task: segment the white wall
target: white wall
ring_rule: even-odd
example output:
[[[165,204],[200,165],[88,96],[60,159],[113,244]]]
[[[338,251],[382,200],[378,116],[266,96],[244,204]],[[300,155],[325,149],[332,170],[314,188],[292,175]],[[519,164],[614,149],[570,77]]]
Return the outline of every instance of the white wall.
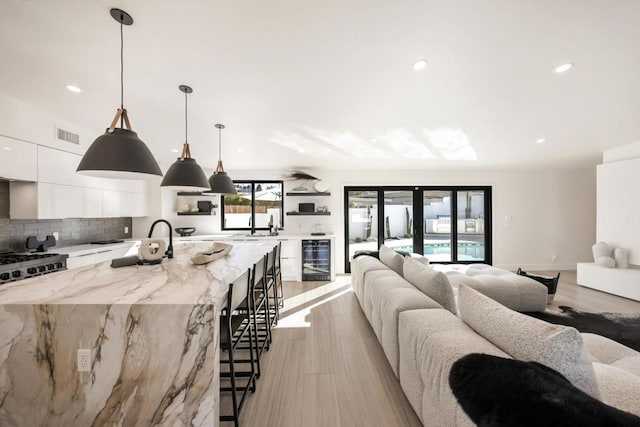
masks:
[[[453,171],[356,171],[310,169],[305,171],[322,179],[330,186],[331,197],[285,197],[285,212],[297,209],[297,203],[306,201],[329,205],[332,216],[307,216],[299,217],[285,216],[284,233],[299,234],[311,232],[315,223],[325,224],[337,235],[336,244],[337,272],[344,272],[344,237],[343,188],[349,185],[491,185],[493,190],[493,261],[495,265],[510,269],[521,267],[527,269],[552,270],[575,269],[577,262],[589,261],[591,257],[591,246],[595,240],[596,208],[596,176],[594,168],[557,170]],[[198,232],[210,229],[214,232],[219,231],[220,216],[205,217],[209,227],[197,224],[202,218],[173,216],[174,203],[169,193],[159,209],[150,210],[150,219],[134,219],[134,235],[139,236],[146,234],[151,221],[161,216],[174,221],[185,221],[198,228]],[[280,171],[265,170],[229,171],[232,179],[281,179]],[[148,193],[151,203],[155,193],[160,199],[160,190],[150,188]],[[285,182],[285,193],[300,183]]]
[[[97,130],[94,134],[51,114],[35,108],[23,101],[0,92],[0,135],[20,140],[80,154],[84,153],[88,147],[103,130]],[[80,135],[80,144],[78,145],[55,139],[55,131],[57,127]]]
[[[589,169],[555,170],[489,171],[330,171],[311,170],[307,171],[329,183],[333,193],[331,202],[332,208],[331,225],[337,235],[337,259],[339,271],[343,271],[344,247],[343,226],[344,220],[342,212],[344,185],[491,185],[493,192],[493,261],[495,265],[511,269],[519,267],[531,269],[576,269],[576,262],[587,261],[591,258],[590,248],[595,238],[595,170]]]
[[[627,248],[629,264],[640,265],[640,217],[638,213],[640,209],[640,192],[637,185],[640,181],[640,154],[636,157],[628,160],[611,161],[597,166],[597,241],[607,243],[615,247]]]

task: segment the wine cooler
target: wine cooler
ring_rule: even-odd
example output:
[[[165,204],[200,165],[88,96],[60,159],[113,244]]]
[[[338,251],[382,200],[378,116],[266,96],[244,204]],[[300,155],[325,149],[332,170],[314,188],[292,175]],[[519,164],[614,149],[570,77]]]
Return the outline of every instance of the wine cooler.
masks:
[[[331,280],[331,267],[330,263],[331,257],[331,241],[328,239],[320,239],[316,240],[302,240],[302,281],[327,281]]]

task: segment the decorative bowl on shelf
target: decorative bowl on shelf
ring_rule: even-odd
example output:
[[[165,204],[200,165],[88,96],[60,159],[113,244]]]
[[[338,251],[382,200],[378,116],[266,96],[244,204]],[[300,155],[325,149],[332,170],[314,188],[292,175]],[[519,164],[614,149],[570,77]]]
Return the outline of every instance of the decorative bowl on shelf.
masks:
[[[320,180],[319,180],[314,184],[314,188],[316,192],[323,193],[328,191],[329,190],[329,186],[324,182]]]
[[[184,237],[192,235],[195,231],[196,229],[193,227],[182,227],[180,228],[175,228],[175,230],[180,236]]]

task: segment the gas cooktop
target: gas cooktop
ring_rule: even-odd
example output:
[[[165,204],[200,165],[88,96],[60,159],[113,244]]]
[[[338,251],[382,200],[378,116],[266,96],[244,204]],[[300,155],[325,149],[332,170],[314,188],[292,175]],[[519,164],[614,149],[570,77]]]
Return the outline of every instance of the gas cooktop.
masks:
[[[50,273],[60,271],[66,270],[66,261],[69,256],[65,254],[47,253],[20,253],[22,254],[4,252],[0,254],[0,285],[10,282]]]

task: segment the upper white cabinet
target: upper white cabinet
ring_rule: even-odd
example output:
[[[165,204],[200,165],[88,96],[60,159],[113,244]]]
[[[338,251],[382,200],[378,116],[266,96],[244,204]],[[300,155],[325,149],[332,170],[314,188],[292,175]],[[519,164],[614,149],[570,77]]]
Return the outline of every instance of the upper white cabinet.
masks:
[[[103,217],[130,217],[146,216],[146,184],[142,181],[105,179],[86,176],[76,173],[77,166],[81,159],[80,155],[33,144],[24,144],[33,147],[33,151],[27,155],[37,161],[37,168],[32,179],[35,183],[12,183],[10,195],[11,199],[11,218],[20,219],[90,218]]]
[[[49,218],[94,218],[103,216],[102,190],[101,189],[56,184],[38,183],[38,218],[42,219]]]
[[[102,179],[83,175],[75,173],[82,156],[77,154],[63,151],[42,146],[38,146],[38,182],[102,189]]]
[[[0,177],[17,180],[33,181],[37,181],[37,145],[2,136],[0,136]]]

